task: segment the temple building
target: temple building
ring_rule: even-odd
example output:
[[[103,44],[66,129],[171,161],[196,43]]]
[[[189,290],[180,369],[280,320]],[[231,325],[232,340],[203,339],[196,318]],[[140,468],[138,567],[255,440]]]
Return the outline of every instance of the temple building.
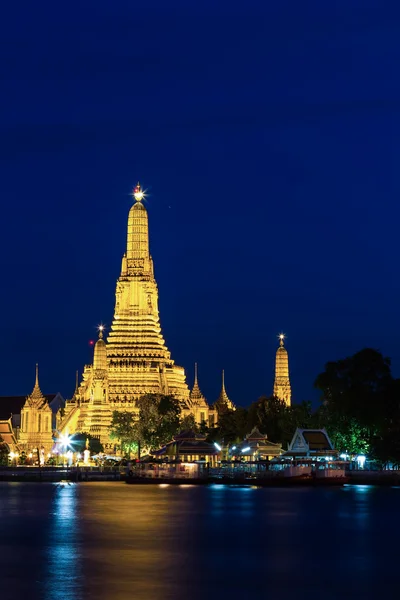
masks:
[[[276,352],[275,373],[275,377],[273,393],[274,396],[283,401],[289,406],[291,405],[291,389],[289,375],[288,353],[284,345],[284,334],[279,334],[280,345]]]
[[[65,414],[59,425],[60,431],[72,433],[76,431],[88,432],[100,439],[103,444],[109,445],[108,432],[112,412],[116,410],[138,412],[137,400],[145,394],[161,394],[172,395],[182,402],[184,413],[194,412],[196,419],[199,423],[203,415],[207,421],[209,411],[195,389],[190,397],[183,367],[177,366],[172,359],[161,332],[158,305],[158,289],[154,274],[153,262],[149,249],[148,215],[143,202],[145,195],[139,184],[134,189],[134,203],[129,212],[126,251],[122,258],[121,271],[116,287],[115,310],[110,332],[106,342],[102,339],[103,329],[95,347],[93,364],[85,366],[82,380],[72,399],[66,403]]]
[[[194,384],[187,403],[187,408],[182,409],[183,414],[193,414],[196,422],[200,424],[204,424],[208,427],[213,427],[217,424],[218,416],[217,408],[211,408],[208,404],[206,399],[200,389],[198,382],[197,363],[195,363],[195,373]]]
[[[217,410],[218,414],[222,414],[228,410],[235,410],[235,406],[228,396],[225,387],[225,382],[224,369],[222,372],[222,385],[220,394],[218,398],[214,404],[215,409]]]
[[[35,450],[43,450],[46,454],[52,451],[53,443],[53,427],[52,429],[53,414],[52,410],[46,398],[41,391],[39,384],[38,373],[38,365],[36,365],[36,376],[35,383],[32,393],[27,397],[21,412],[21,417],[18,444],[21,450],[28,452]]]
[[[257,427],[254,427],[241,444],[235,447],[237,454],[237,456],[246,461],[263,460],[270,460],[282,454],[282,443],[274,443],[268,440],[267,436],[261,433]]]
[[[49,437],[47,428],[50,427],[51,436],[56,429],[57,425],[57,416],[63,408],[65,404],[65,400],[59,392],[55,394],[42,394],[39,384],[38,377],[38,365],[36,365],[36,379],[34,388],[30,396],[0,396],[0,428],[4,432],[8,431],[7,436],[12,434],[12,440],[13,451],[17,451],[15,447],[17,445],[19,451],[29,451],[35,448],[44,441],[47,448],[51,443]]]

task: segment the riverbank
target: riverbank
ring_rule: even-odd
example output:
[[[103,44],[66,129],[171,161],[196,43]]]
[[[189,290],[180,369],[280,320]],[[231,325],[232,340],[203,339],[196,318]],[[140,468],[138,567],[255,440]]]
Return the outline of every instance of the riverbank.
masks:
[[[197,485],[222,484],[227,485],[248,485],[262,487],[323,486],[338,486],[346,484],[359,485],[394,486],[400,486],[400,471],[348,471],[345,478],[306,478],[286,477],[276,474],[272,476],[254,477],[243,476],[233,477],[172,478],[132,477],[125,478],[125,473],[111,467],[24,467],[0,467],[0,481],[17,482],[58,482],[67,480],[73,482],[124,481],[130,485],[180,485],[184,484]]]

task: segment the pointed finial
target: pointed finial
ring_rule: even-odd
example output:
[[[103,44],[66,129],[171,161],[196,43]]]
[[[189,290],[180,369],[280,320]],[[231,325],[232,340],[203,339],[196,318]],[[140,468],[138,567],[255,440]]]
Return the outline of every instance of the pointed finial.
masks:
[[[224,368],[222,371],[222,389],[225,390],[224,375]]]
[[[196,384],[198,379],[197,372],[197,362],[195,362],[195,370],[194,383]]]
[[[35,387],[38,387],[39,386],[38,377],[38,363],[36,363],[36,372],[35,383]]]
[[[133,194],[134,199],[138,202],[141,202],[145,197],[145,193],[142,189],[139,182],[138,182],[136,186],[134,187]]]
[[[101,323],[98,327],[99,337],[99,339],[102,339],[103,337],[103,332],[105,328],[106,327],[102,324]]]
[[[284,342],[285,338],[286,337],[284,333],[280,333],[278,337],[280,341],[280,346],[282,347],[284,346]]]
[[[78,389],[78,369],[76,372],[76,380],[75,393]]]

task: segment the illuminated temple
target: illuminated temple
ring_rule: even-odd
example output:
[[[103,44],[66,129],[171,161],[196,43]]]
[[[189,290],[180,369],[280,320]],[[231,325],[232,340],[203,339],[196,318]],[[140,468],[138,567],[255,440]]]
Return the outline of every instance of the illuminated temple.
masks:
[[[193,391],[189,392],[184,369],[174,363],[161,332],[158,305],[158,292],[149,245],[148,214],[143,204],[144,194],[138,183],[134,191],[135,202],[129,211],[126,251],[122,259],[121,272],[117,282],[114,316],[107,341],[103,340],[103,327],[99,327],[99,338],[95,345],[93,363],[85,366],[82,380],[75,392],[73,399],[67,402],[64,416],[59,428],[63,432],[85,431],[98,438],[107,445],[109,427],[113,410],[138,412],[137,400],[146,393],[172,395],[181,401],[183,415],[192,413],[198,423],[204,422],[209,426],[217,423],[217,410],[209,407],[198,386],[197,371]]]

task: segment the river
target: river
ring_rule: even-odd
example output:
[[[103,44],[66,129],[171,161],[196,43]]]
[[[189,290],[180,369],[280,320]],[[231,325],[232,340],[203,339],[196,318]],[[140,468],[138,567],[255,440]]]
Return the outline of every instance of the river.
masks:
[[[0,483],[0,600],[78,600],[83,599],[114,600],[253,599],[284,600],[394,597],[399,584],[398,558],[400,489],[365,486],[346,486],[342,488],[264,488],[217,486],[128,486],[121,482],[68,484]]]

